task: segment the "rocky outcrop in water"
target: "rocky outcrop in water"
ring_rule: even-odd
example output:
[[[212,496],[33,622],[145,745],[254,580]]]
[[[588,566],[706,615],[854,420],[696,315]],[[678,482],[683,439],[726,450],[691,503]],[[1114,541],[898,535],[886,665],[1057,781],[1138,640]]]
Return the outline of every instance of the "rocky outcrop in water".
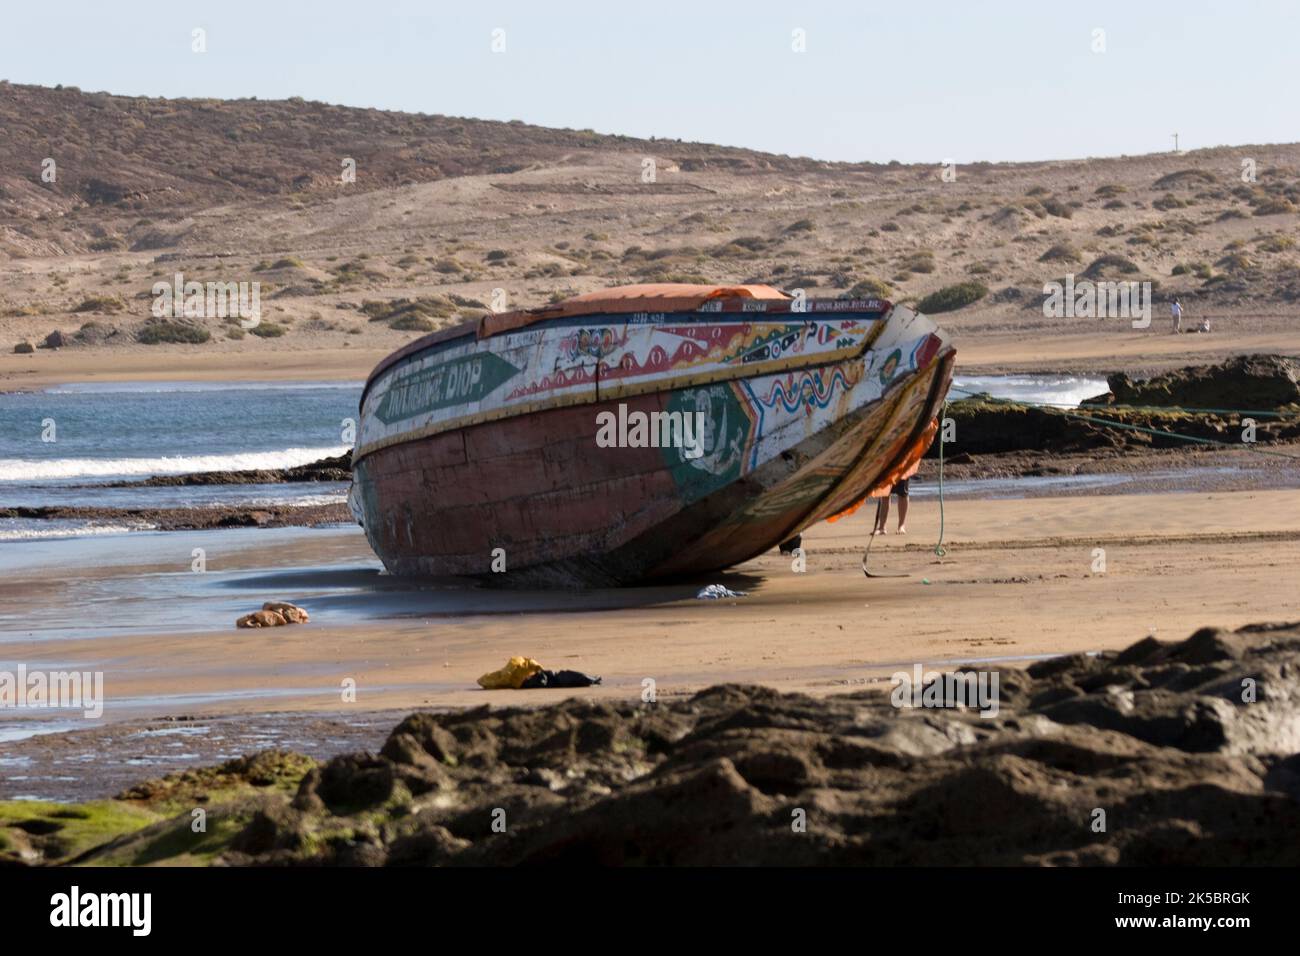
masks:
[[[333,524],[352,524],[353,519],[345,503],[314,505],[270,505],[263,507],[209,505],[184,508],[121,508],[74,506],[32,506],[0,507],[0,518],[102,522],[120,522],[137,529],[167,531],[246,527],[312,527]]]
[[[1075,410],[1049,410],[1013,403],[976,399],[951,402],[945,412],[956,424],[955,439],[944,448],[945,457],[959,462],[967,460],[960,456],[1034,452],[1053,454],[1104,453],[1122,454],[1150,449],[1190,447],[1198,438],[1245,448],[1241,440],[1244,416],[1117,408],[1086,404]],[[1300,439],[1300,411],[1295,416],[1286,419],[1258,418],[1254,426],[1254,438],[1259,445]],[[925,454],[930,460],[938,457],[939,447],[936,441]]]
[[[1258,354],[1234,357],[1218,365],[1190,366],[1137,382],[1123,372],[1108,376],[1109,395],[1091,399],[1089,403],[1112,401],[1118,404],[1254,410],[1271,410],[1289,405],[1300,405],[1300,362],[1285,356]]]
[[[259,484],[322,481],[351,481],[351,451],[341,455],[322,459],[307,464],[280,469],[272,469],[210,472],[157,476],[142,480],[111,483],[108,487],[197,486],[224,484]]]
[[[1032,864],[1295,865],[1300,857],[1300,681],[1300,624],[1200,630],[1182,643],[1142,640],[1120,653],[1054,658],[1023,670],[999,669],[1000,711],[990,718],[962,709],[898,709],[878,690],[820,699],[736,684],[713,687],[684,700],[654,705],[574,699],[547,708],[481,708],[450,714],[413,713],[394,729],[379,753],[342,755],[306,773],[292,798],[271,793],[208,809],[209,827],[233,834],[215,860],[229,865],[762,864],[799,865]],[[190,817],[182,814],[85,855],[84,862],[129,862],[185,852]]]

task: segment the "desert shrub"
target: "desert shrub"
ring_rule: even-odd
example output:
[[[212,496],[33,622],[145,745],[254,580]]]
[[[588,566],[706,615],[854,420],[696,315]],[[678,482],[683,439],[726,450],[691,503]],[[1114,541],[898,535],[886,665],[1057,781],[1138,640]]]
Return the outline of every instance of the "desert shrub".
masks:
[[[1171,273],[1173,276],[1188,275],[1194,275],[1205,280],[1213,274],[1210,268],[1206,263],[1192,262],[1194,263],[1181,263],[1174,266]]]
[[[430,296],[413,299],[405,298],[386,300],[365,300],[359,310],[368,317],[370,321],[387,321],[391,324],[395,321],[410,317],[427,319],[436,318],[445,318],[455,314],[455,307],[451,301],[440,296]]]
[[[894,291],[888,282],[874,277],[869,277],[861,280],[848,289],[846,295],[850,298],[888,298]]]
[[[1155,189],[1163,190],[1180,186],[1194,186],[1200,184],[1217,184],[1217,178],[1208,171],[1196,169],[1188,169],[1171,173],[1157,179],[1153,185]]]
[[[880,227],[880,231],[887,232],[896,232],[900,230],[898,224],[892,221],[883,223]]]
[[[939,313],[957,310],[984,298],[988,293],[988,288],[984,283],[977,281],[969,281],[945,287],[923,298],[918,304],[918,310],[924,313]]]
[[[784,231],[787,233],[810,232],[815,230],[815,224],[808,218],[798,220],[786,227]]]
[[[485,260],[489,262],[501,262],[506,260],[510,254],[504,250],[491,250],[485,254]]]
[[[148,345],[168,343],[191,344],[200,344],[208,341],[211,337],[209,331],[201,326],[190,322],[154,318],[146,321],[136,334],[137,341]]]
[[[1112,198],[1128,191],[1127,187],[1121,184],[1107,184],[1099,187],[1094,191],[1094,195],[1101,198]]]
[[[1276,198],[1262,201],[1254,209],[1254,216],[1261,216],[1283,214],[1296,212],[1297,207],[1287,199]]]
[[[1258,246],[1263,252],[1278,253],[1283,252],[1294,248],[1296,244],[1295,239],[1289,236],[1281,235],[1264,237],[1258,241]]]
[[[448,297],[452,303],[461,308],[486,309],[487,305],[476,299],[459,295],[455,293],[449,293]]]
[[[283,336],[287,330],[285,327],[274,322],[266,321],[262,321],[247,330],[251,334],[263,338],[273,338]]]
[[[928,274],[935,271],[934,253],[929,250],[919,250],[907,255],[899,264],[899,268],[907,272]]]
[[[268,271],[281,269],[300,268],[304,268],[305,264],[302,260],[296,257],[283,257],[270,263],[264,261],[260,262],[255,266],[253,271]]]
[[[1046,213],[1054,217],[1068,219],[1073,217],[1073,208],[1069,205],[1061,201],[1054,198],[1050,198],[1042,200],[1042,207]]]
[[[568,269],[564,264],[557,262],[547,262],[528,270],[524,273],[524,277],[528,279],[541,278],[551,278],[565,276],[569,274]]]
[[[100,295],[86,298],[73,309],[74,312],[100,312],[115,313],[124,311],[127,303],[118,295]]]
[[[384,273],[367,267],[361,260],[365,258],[364,254],[353,261],[343,263],[330,269],[339,282],[344,284],[359,282],[366,280],[381,280],[387,278]]]
[[[1241,272],[1249,270],[1253,267],[1253,261],[1243,252],[1233,252],[1217,261],[1215,264],[1226,271],[1231,272]]]
[[[389,322],[389,328],[400,331],[409,331],[428,332],[433,330],[435,326],[429,320],[414,314],[408,314],[395,319]]]
[[[1054,244],[1040,256],[1038,261],[1043,262],[1060,261],[1075,262],[1080,258],[1079,251],[1068,242]]]
[[[1090,279],[1096,279],[1108,272],[1117,272],[1121,274],[1134,274],[1138,272],[1139,268],[1136,263],[1126,257],[1115,254],[1106,254],[1094,260],[1083,272],[1084,277]]]
[[[90,243],[89,247],[91,251],[100,252],[120,251],[126,249],[127,245],[125,241],[119,237],[111,236],[98,239]]]

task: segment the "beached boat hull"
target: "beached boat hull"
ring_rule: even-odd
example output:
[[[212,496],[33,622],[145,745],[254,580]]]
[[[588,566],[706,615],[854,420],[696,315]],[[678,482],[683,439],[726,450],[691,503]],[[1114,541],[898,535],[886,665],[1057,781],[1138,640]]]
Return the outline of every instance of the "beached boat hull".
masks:
[[[935,417],[951,380],[953,350],[928,318],[878,300],[812,300],[802,312],[784,297],[753,300],[723,295],[689,311],[592,313],[545,318],[498,331],[489,325],[416,343],[379,366],[363,397],[351,502],[374,550],[393,574],[426,576],[473,575],[512,585],[606,586],[713,571],[742,562],[885,489],[920,458],[933,438]],[[635,432],[617,431],[621,444],[601,443],[600,424],[638,420],[656,422],[696,415],[703,434],[665,447],[638,446]]]

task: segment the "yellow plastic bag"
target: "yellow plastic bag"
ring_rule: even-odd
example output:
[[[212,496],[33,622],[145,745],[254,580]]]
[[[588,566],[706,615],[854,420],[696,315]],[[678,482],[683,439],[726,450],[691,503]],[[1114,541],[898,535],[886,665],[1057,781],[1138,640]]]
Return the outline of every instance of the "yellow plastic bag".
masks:
[[[478,679],[477,683],[484,689],[519,689],[525,680],[544,669],[542,665],[530,658],[516,656],[510,658],[504,667],[496,671],[485,674]]]

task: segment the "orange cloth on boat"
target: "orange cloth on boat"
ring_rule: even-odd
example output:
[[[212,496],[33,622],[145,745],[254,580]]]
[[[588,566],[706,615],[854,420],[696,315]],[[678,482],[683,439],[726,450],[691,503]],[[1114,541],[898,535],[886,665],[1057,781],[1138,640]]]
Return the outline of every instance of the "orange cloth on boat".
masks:
[[[919,437],[906,451],[896,466],[882,475],[868,490],[864,497],[836,514],[826,519],[830,524],[855,513],[866,501],[872,498],[887,497],[896,482],[914,476],[919,469],[920,461],[933,441],[938,429],[939,421],[937,416],[929,423],[924,431]]]
[[[510,658],[506,665],[499,670],[485,674],[478,679],[477,683],[485,689],[519,689],[528,678],[544,669],[540,663],[530,658],[516,656]]]

